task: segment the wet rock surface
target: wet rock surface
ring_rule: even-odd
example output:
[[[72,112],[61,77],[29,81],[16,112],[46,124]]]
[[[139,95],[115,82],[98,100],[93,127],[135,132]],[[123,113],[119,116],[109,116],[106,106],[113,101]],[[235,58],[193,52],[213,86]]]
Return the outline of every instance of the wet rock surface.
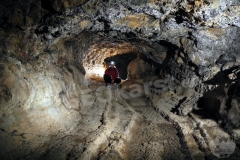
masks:
[[[240,2],[236,0],[229,1],[221,0],[114,0],[43,0],[39,1],[4,0],[0,2],[0,132],[0,159],[85,159],[147,159],[151,160],[160,159],[240,159],[240,108],[239,104],[240,50]],[[105,87],[102,81],[103,72],[111,60],[114,60],[123,80],[120,85]]]

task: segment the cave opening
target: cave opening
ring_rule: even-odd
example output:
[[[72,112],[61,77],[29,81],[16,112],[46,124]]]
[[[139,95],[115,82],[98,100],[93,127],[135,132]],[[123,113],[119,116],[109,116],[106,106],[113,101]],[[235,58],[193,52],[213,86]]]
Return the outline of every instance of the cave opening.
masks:
[[[88,81],[99,82],[103,82],[103,77],[105,69],[110,66],[109,65],[110,61],[114,61],[117,68],[119,72],[119,77],[124,80],[127,79],[127,75],[128,73],[127,68],[130,62],[136,58],[138,56],[139,52],[134,45],[127,43],[123,41],[118,42],[114,41],[104,41],[102,42],[93,44],[93,45],[89,47],[85,54],[83,58],[83,66],[86,72],[85,76]]]

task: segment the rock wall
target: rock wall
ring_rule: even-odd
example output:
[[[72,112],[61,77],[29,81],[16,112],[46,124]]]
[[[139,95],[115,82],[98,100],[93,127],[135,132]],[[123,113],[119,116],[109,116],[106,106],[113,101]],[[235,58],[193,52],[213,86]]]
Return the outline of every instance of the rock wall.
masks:
[[[177,133],[181,136],[180,140],[176,136],[173,141],[179,141],[176,148],[188,146],[176,154],[183,159],[190,159],[198,156],[212,158],[207,150],[208,142],[213,136],[206,131],[215,124],[223,128],[238,145],[240,137],[239,103],[240,21],[240,2],[236,0],[229,1],[221,0],[127,0],[73,0],[43,0],[39,1],[3,0],[0,3],[0,132],[1,136],[0,157],[7,159],[13,155],[12,159],[20,158],[27,159],[48,158],[53,157],[63,159],[67,157],[75,159],[96,159],[116,157],[120,159],[137,158],[136,155],[145,156],[135,148],[123,150],[124,146],[130,145],[135,141],[125,137],[130,133],[144,132],[144,128],[134,128],[134,124],[142,123],[147,124],[142,118],[143,107],[137,111],[135,101],[139,101],[138,105],[151,106],[161,115],[159,119],[163,118],[165,129],[175,128],[172,134]],[[122,89],[126,89],[127,98],[110,102],[98,103],[99,96],[108,97],[108,91],[99,89],[94,83],[91,87],[88,80],[100,78],[95,73],[91,73],[95,67],[104,67],[106,60],[123,55],[139,55],[136,59],[132,60],[127,67],[129,80],[121,84]],[[191,115],[200,110],[208,112],[215,121],[210,124],[203,122],[207,126],[202,127],[197,123],[199,119]],[[131,91],[131,85],[141,85],[134,91],[144,90],[139,99],[127,99],[136,93]],[[150,132],[142,135],[151,137],[159,124],[147,128]],[[57,157],[59,151],[63,150],[62,144],[75,146],[67,149]],[[162,131],[151,145],[160,145],[155,140],[166,134]],[[197,148],[200,146],[201,150],[196,150],[197,154],[192,154],[191,145]],[[146,143],[135,142],[147,152]],[[152,109],[148,116],[150,122],[161,123],[150,118],[153,113]],[[163,150],[161,155],[154,155],[158,157],[169,157]],[[191,126],[198,128],[199,133],[192,132]],[[154,147],[150,147],[148,157],[154,152]],[[144,85],[147,81],[149,85],[149,93]],[[188,115],[193,123],[186,122]],[[120,90],[120,94],[125,95],[125,90]],[[199,142],[200,138],[205,139],[204,143]],[[117,117],[115,121],[111,122],[113,116]],[[123,107],[116,111],[115,106]],[[132,151],[139,153],[131,156]],[[174,146],[170,144],[164,149]],[[123,116],[127,112],[127,118]],[[58,140],[64,140],[63,144]],[[79,136],[78,132],[84,133]]]

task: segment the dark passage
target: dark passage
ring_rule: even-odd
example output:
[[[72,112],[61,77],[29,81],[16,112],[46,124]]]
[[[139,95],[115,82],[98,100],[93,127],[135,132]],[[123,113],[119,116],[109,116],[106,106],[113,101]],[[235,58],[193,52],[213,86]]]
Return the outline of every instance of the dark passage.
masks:
[[[104,61],[107,65],[110,61],[115,61],[115,65],[117,68],[119,72],[119,77],[122,79],[126,79],[127,77],[127,69],[128,65],[131,61],[137,57],[137,54],[135,53],[127,53],[129,54],[124,54],[118,55],[111,57],[106,58]]]

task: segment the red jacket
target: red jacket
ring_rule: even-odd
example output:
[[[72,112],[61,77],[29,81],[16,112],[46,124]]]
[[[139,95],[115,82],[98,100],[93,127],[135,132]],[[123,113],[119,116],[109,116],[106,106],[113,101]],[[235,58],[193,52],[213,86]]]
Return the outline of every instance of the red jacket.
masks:
[[[105,70],[105,74],[106,74],[112,77],[112,80],[115,80],[118,76],[118,69],[114,67],[112,68],[110,67]]]

